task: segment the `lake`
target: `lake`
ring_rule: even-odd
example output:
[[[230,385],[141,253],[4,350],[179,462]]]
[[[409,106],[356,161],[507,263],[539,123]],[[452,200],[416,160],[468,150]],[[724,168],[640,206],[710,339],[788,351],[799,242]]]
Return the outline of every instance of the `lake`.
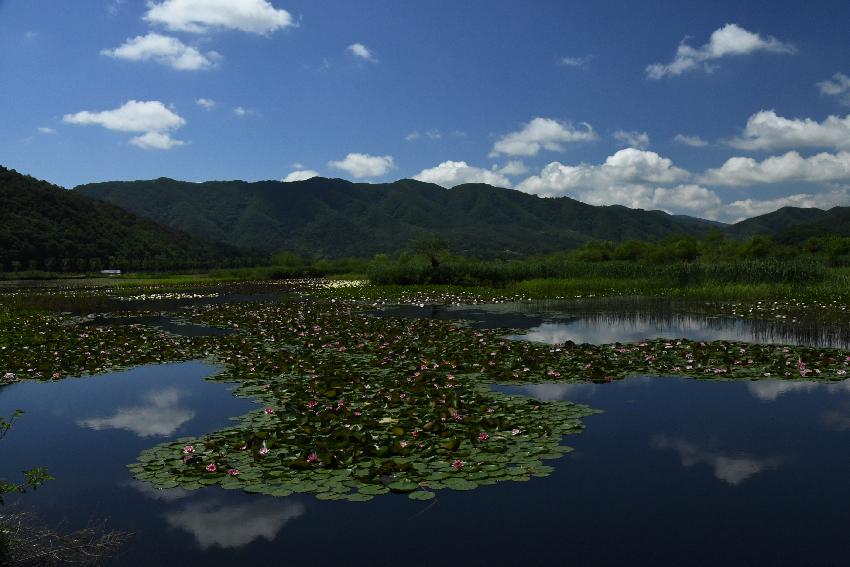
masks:
[[[261,408],[253,398],[234,397],[234,384],[204,380],[222,369],[205,361],[147,365],[101,375],[47,382],[20,382],[0,388],[0,415],[27,410],[2,446],[0,477],[16,477],[21,469],[46,465],[56,480],[25,496],[8,499],[36,512],[44,521],[73,529],[107,518],[111,527],[135,534],[112,565],[223,565],[261,563],[284,557],[286,564],[423,565],[446,563],[470,565],[637,564],[668,565],[834,565],[844,563],[846,530],[850,520],[848,476],[850,472],[850,382],[798,380],[701,380],[683,377],[634,375],[608,383],[545,383],[493,386],[498,392],[541,400],[568,400],[603,411],[583,418],[584,430],[563,439],[575,451],[545,463],[554,467],[551,474],[521,482],[502,482],[465,491],[438,489],[434,499],[418,503],[401,494],[385,494],[367,502],[323,501],[308,493],[277,497],[209,486],[195,490],[154,488],[154,484],[134,479],[127,467],[146,449],[162,442],[203,434],[234,425],[234,418]],[[466,319],[476,326],[527,329],[513,339],[551,342],[634,342],[653,337],[676,337],[703,340],[750,340],[841,346],[840,332],[827,329],[813,335],[807,325],[753,323],[746,320],[660,310],[656,312],[555,311],[501,306],[387,308],[381,315]]]

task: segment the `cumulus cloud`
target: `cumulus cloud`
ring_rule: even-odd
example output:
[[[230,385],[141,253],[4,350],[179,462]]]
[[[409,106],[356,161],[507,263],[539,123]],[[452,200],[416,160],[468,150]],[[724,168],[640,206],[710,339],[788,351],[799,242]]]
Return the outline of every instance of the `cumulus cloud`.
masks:
[[[511,188],[511,181],[502,173],[468,165],[465,161],[445,161],[434,167],[422,171],[413,178],[425,182],[434,183],[449,188],[466,183],[484,183],[500,187]]]
[[[149,9],[143,18],[150,23],[162,25],[170,30],[197,33],[201,33],[216,29],[229,29],[258,34],[266,34],[295,25],[293,18],[286,10],[276,8],[266,0],[165,0],[159,3],[148,2]]]
[[[576,166],[570,166],[557,162],[553,162],[544,167],[540,174],[527,178],[517,188],[525,192],[545,196],[562,196],[574,191],[611,188],[617,186],[629,186],[639,184],[668,184],[680,182],[688,178],[688,172],[673,165],[671,160],[651,151],[628,148],[619,151],[607,158],[604,164],[600,165],[581,164]]]
[[[405,136],[405,140],[408,141],[413,141],[421,138],[421,134],[418,130],[414,130]]]
[[[707,464],[712,468],[715,478],[732,486],[737,486],[749,479],[763,472],[778,469],[789,460],[787,457],[775,456],[760,458],[744,454],[723,453],[710,450],[687,440],[663,436],[656,436],[652,441],[651,446],[657,450],[672,450],[678,454],[682,466],[689,468],[699,464]]]
[[[674,138],[674,142],[692,147],[704,147],[708,145],[708,142],[698,136],[693,136],[678,134]]]
[[[216,107],[216,103],[214,100],[207,98],[199,98],[196,100],[196,104],[207,110],[211,110]]]
[[[143,134],[131,139],[129,143],[145,149],[169,149],[186,143],[170,137],[170,132],[185,125],[186,121],[159,101],[142,101],[130,100],[118,108],[105,111],[85,111],[63,115],[63,122],[81,125],[99,125],[110,130],[126,132],[137,132]]]
[[[803,208],[814,208],[827,209],[837,206],[850,206],[850,187],[830,189],[819,193],[800,193],[772,199],[744,199],[731,202],[725,208],[725,214],[727,218],[735,222],[748,218],[768,213],[787,206]]]
[[[378,61],[376,57],[372,51],[362,43],[355,43],[348,46],[347,49],[350,52],[356,57],[363,60],[374,63],[377,63]]]
[[[131,100],[118,108],[101,112],[83,111],[73,114],[64,115],[63,120],[68,123],[84,125],[96,124],[112,130],[132,132],[163,131],[182,127],[186,121],[159,101],[141,101]]]
[[[651,79],[660,79],[666,76],[674,76],[700,69],[710,73],[715,67],[713,62],[725,57],[739,55],[745,55],[760,51],[775,53],[794,53],[795,49],[792,45],[784,43],[771,36],[763,37],[759,34],[751,32],[733,23],[715,30],[711,35],[708,43],[696,48],[687,43],[687,38],[679,44],[673,61],[667,64],[657,63],[647,66],[645,73]]]
[[[566,56],[561,58],[560,63],[562,66],[571,67],[583,67],[589,64],[592,59],[592,56]]]
[[[713,191],[699,185],[684,183],[691,175],[685,170],[674,166],[671,160],[650,151],[627,148],[617,152],[600,165],[582,164],[574,166],[553,162],[545,166],[538,175],[528,177],[517,186],[518,190],[544,197],[555,197],[568,196],[593,205],[619,205],[650,210],[659,209],[673,213],[694,214],[714,219],[722,215],[722,201]]]
[[[153,149],[166,150],[184,145],[184,141],[178,140],[171,137],[168,133],[160,132],[146,132],[145,134],[131,138],[130,143],[131,144],[143,149]]]
[[[816,84],[822,94],[837,97],[840,102],[845,105],[850,106],[850,77],[839,72],[834,74],[831,79],[820,82]]]
[[[746,150],[771,150],[783,148],[817,147],[821,148],[850,149],[850,114],[844,117],[832,115],[820,122],[810,119],[790,119],[779,116],[772,110],[763,110],[751,116],[740,136],[726,142],[729,146]]]
[[[493,170],[503,175],[510,176],[522,175],[528,172],[528,168],[522,160],[510,160],[501,167],[493,166]]]
[[[368,154],[358,153],[349,153],[343,160],[327,162],[331,168],[343,170],[356,179],[382,176],[394,168],[394,162],[393,157],[388,155],[382,156],[373,156]]]
[[[582,128],[577,129],[570,123],[561,122],[550,118],[536,117],[524,125],[521,130],[503,135],[494,145],[489,157],[496,157],[500,155],[517,156],[533,156],[538,154],[541,149],[552,151],[563,151],[565,143],[595,140],[597,136],[589,123],[581,123]]]
[[[782,155],[770,157],[760,161],[747,157],[734,157],[729,159],[719,168],[709,169],[700,176],[700,182],[711,185],[732,186],[747,186],[761,184],[791,182],[832,182],[850,180],[850,152],[844,151],[833,154],[824,152],[805,158],[795,151],[790,151]]]
[[[633,148],[642,149],[647,149],[650,144],[650,140],[649,135],[645,132],[617,130],[613,135],[615,139],[622,145]]]
[[[298,170],[290,172],[286,177],[281,180],[284,182],[288,182],[303,181],[321,175],[316,170]]]
[[[171,67],[177,70],[202,70],[212,68],[220,56],[215,52],[202,53],[195,48],[185,44],[178,39],[152,32],[146,35],[127,39],[122,45],[116,48],[102,50],[101,54],[114,58],[123,59],[131,61],[144,61],[151,60]]]
[[[49,135],[55,134],[58,132],[54,129],[49,127],[38,127],[37,131],[42,134]]]

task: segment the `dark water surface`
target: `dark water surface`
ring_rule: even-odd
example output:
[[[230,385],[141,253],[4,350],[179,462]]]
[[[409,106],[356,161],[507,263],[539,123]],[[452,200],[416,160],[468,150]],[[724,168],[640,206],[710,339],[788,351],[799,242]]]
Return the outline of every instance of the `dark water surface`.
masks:
[[[15,477],[22,468],[46,465],[58,479],[18,500],[50,522],[79,528],[93,519],[109,518],[112,527],[137,533],[114,565],[547,565],[847,565],[846,537],[850,522],[850,383],[778,382],[713,382],[688,379],[638,377],[603,385],[542,385],[500,388],[515,394],[580,401],[605,412],[585,419],[586,431],[564,439],[576,451],[552,463],[554,474],[522,483],[501,483],[467,492],[440,491],[433,502],[412,502],[404,496],[386,495],[366,503],[320,501],[310,496],[276,498],[217,489],[156,491],[131,479],[125,468],[145,448],[170,438],[201,433],[225,426],[230,418],[255,408],[251,401],[233,398],[228,386],[201,380],[216,368],[197,362],[139,368],[103,376],[48,383],[21,383],[0,389],[0,415],[19,407],[28,411],[3,443],[0,476]]]

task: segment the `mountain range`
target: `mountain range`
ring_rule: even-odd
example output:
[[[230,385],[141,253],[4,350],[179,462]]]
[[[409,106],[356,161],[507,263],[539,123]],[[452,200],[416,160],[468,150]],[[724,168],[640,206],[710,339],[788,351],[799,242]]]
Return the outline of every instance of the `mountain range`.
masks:
[[[88,270],[106,266],[145,269],[245,265],[260,261],[265,254],[282,250],[315,257],[365,256],[406,250],[414,239],[435,235],[450,240],[456,253],[485,257],[538,254],[572,249],[590,240],[658,239],[671,235],[699,236],[716,229],[737,240],[761,234],[789,244],[828,234],[850,236],[850,206],[827,210],[789,207],[729,225],[697,218],[623,207],[590,205],[568,198],[544,198],[482,184],[465,184],[451,189],[410,179],[380,184],[354,183],[340,179],[315,178],[297,182],[214,181],[194,184],[165,178],[143,181],[122,181],[87,184],[68,190],[0,166],[0,269]]]
[[[514,253],[519,254],[545,253],[573,248],[590,239],[621,241],[627,239],[656,239],[672,234],[699,235],[723,225],[711,221],[619,206],[593,206],[568,198],[549,199],[482,184],[464,184],[451,189],[410,179],[380,184],[354,183],[342,179],[315,178],[297,182],[264,182],[222,181],[191,183],[162,178],[150,181],[108,182],[77,186],[74,192],[122,207],[136,214],[207,239],[270,251],[285,249],[300,254],[316,256],[366,256],[405,249],[413,239],[434,234],[452,241],[455,252],[485,257]]]

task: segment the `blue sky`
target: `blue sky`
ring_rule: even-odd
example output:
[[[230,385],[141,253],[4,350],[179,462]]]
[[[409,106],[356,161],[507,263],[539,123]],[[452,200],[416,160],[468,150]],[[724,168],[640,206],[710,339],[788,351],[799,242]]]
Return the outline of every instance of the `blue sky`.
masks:
[[[427,2],[299,0],[79,0],[0,0],[0,125],[0,164],[68,187],[91,181],[169,177],[193,181],[216,179],[295,179],[315,174],[373,182],[415,177],[449,186],[468,181],[484,181],[543,196],[568,196],[596,204],[622,204],[731,221],[788,205],[828,207],[850,203],[850,2],[597,2],[468,0]]]

